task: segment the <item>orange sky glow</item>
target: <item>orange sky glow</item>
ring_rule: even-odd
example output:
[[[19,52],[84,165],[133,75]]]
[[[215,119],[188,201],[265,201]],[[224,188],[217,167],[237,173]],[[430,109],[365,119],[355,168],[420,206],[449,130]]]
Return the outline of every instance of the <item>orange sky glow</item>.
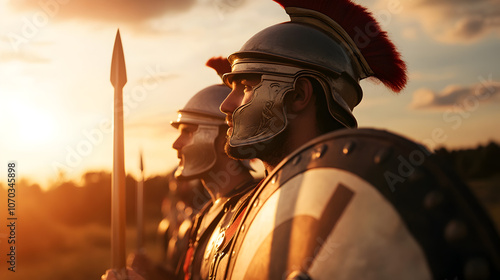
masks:
[[[0,131],[0,162],[17,161],[18,175],[47,188],[61,176],[77,180],[88,170],[112,170],[112,129],[113,88],[109,80],[111,57],[116,30],[120,29],[127,68],[128,82],[124,89],[125,143],[126,172],[135,176],[139,175],[139,150],[143,151],[146,176],[166,174],[177,164],[176,152],[170,147],[178,134],[169,124],[189,98],[204,87],[221,82],[213,70],[203,65],[212,56],[226,56],[238,50],[247,39],[265,27],[288,20],[288,16],[279,5],[270,0],[202,0],[180,1],[151,0],[143,1],[22,0],[16,1],[0,0]],[[374,127],[394,131],[433,148],[444,146],[451,148],[473,147],[493,141],[500,142],[498,122],[500,115],[500,77],[499,66],[500,0],[470,1],[439,1],[359,0],[355,2],[368,7],[398,47],[408,65],[410,81],[403,93],[395,95],[382,85],[372,81],[362,81],[364,99],[354,112],[361,127]],[[4,171],[0,176],[3,186],[6,181]]]

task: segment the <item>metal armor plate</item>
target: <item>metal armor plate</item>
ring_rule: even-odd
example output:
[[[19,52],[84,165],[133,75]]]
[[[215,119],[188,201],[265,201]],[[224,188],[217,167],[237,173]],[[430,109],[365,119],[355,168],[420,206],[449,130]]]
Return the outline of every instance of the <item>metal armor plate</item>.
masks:
[[[346,129],[324,135],[310,142],[285,159],[265,180],[249,203],[249,210],[245,213],[231,249],[227,279],[458,279],[500,279],[500,241],[491,221],[466,185],[437,158],[421,146],[404,138],[385,131],[366,129]]]

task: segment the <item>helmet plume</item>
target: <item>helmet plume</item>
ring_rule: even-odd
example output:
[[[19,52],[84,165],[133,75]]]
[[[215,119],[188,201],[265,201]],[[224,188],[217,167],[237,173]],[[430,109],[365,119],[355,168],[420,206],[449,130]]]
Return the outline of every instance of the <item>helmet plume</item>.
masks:
[[[228,58],[220,57],[212,57],[206,62],[206,66],[210,67],[215,70],[220,77],[226,73],[232,72],[231,71],[231,65],[227,59]]]
[[[356,4],[349,0],[273,0],[285,8],[296,7],[316,11],[328,17],[338,24],[347,34],[355,45],[371,69],[369,75],[376,78],[389,88],[395,92],[400,92],[405,86],[407,82],[407,74],[406,65],[397,49],[388,37],[386,32],[382,30],[379,24],[373,16],[366,8]]]

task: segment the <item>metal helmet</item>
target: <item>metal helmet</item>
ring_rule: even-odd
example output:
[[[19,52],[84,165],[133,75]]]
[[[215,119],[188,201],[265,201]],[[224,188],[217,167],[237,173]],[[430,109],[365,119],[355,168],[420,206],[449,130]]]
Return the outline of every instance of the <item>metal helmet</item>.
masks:
[[[232,90],[223,84],[211,85],[196,93],[178,113],[177,120],[170,122],[173,127],[178,128],[180,124],[192,124],[197,125],[197,129],[193,135],[192,142],[183,147],[181,152],[183,159],[175,174],[176,178],[190,179],[200,175],[209,170],[214,166],[217,157],[214,143],[219,133],[219,126],[226,125],[225,120],[225,115],[219,110],[219,106],[229,93]],[[214,68],[220,74],[221,68],[216,67],[225,63],[229,69],[228,59],[222,58],[212,58],[207,62],[207,66]]]
[[[284,130],[287,124],[286,108],[283,103],[285,95],[293,89],[298,78],[306,77],[315,79],[321,86],[325,94],[328,110],[333,118],[345,127],[356,127],[357,123],[352,113],[353,108],[362,100],[362,91],[358,80],[372,76],[378,79],[395,92],[399,92],[406,83],[406,67],[395,47],[373,17],[364,8],[346,0],[329,1],[325,0],[297,1],[289,0],[274,0],[284,7],[291,18],[290,22],[282,23],[266,28],[249,39],[239,51],[230,55],[228,59],[232,66],[232,71],[223,76],[224,82],[229,86],[237,74],[261,74],[261,83],[254,88],[254,97],[250,102],[239,107],[233,113],[233,132],[228,143],[234,147],[262,142],[272,138]]]

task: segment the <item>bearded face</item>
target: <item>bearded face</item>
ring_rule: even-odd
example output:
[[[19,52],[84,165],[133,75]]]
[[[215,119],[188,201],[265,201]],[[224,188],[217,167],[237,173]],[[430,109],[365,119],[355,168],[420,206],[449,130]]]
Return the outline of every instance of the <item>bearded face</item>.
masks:
[[[230,136],[227,136],[227,140],[225,146],[225,151],[228,156],[234,159],[250,159],[257,158],[271,165],[275,166],[290,152],[288,148],[289,131],[286,127],[282,132],[278,134],[274,137],[268,140],[262,142],[236,147],[232,147],[229,142]]]

